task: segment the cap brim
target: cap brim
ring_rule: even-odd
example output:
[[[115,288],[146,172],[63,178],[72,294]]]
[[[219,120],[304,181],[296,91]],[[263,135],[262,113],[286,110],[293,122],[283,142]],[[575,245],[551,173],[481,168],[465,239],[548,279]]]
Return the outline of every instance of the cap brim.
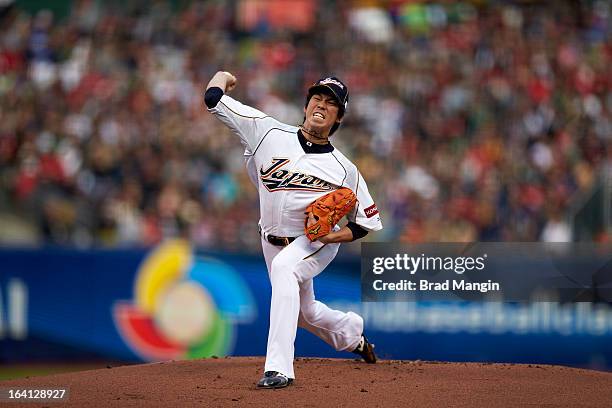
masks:
[[[327,85],[323,84],[321,84],[310,87],[308,91],[309,95],[310,95],[314,94],[317,89],[322,89],[327,90],[332,93],[332,94],[336,99],[339,105],[343,107],[344,109],[344,105],[341,98],[340,97],[333,88]]]

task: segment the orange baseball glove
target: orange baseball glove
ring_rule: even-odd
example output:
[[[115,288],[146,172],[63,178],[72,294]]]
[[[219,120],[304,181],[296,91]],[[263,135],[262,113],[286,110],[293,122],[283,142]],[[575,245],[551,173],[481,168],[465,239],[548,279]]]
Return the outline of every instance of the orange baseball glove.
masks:
[[[307,217],[305,221],[305,233],[310,240],[313,241],[330,233],[333,227],[346,215],[353,209],[357,202],[355,194],[348,188],[342,187],[323,196],[316,200],[308,206],[305,213]]]

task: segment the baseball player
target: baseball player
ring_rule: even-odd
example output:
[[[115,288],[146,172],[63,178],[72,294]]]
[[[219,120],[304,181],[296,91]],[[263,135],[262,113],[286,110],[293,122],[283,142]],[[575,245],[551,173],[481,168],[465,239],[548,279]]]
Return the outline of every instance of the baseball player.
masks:
[[[260,214],[259,228],[262,241],[262,247],[272,288],[270,319],[264,375],[256,385],[260,388],[282,388],[292,383],[295,377],[293,366],[295,337],[298,326],[307,329],[338,350],[353,351],[369,363],[376,363],[373,346],[364,335],[363,318],[354,313],[333,310],[315,299],[312,279],[323,271],[336,255],[341,242],[348,242],[364,237],[368,232],[382,229],[380,216],[363,178],[355,166],[329,142],[329,138],[339,127],[348,105],[349,93],[345,84],[335,77],[329,77],[319,80],[308,89],[304,111],[305,115],[303,124],[299,126],[284,124],[251,107],[244,105],[226,94],[236,86],[236,78],[228,72],[217,72],[210,81],[205,92],[205,103],[209,110],[238,136],[245,149],[245,163],[250,178],[255,183],[259,194]],[[358,203],[347,216],[349,223],[343,227],[335,226],[333,231],[312,242],[304,235],[305,210],[313,201],[341,187],[347,187],[357,195]]]

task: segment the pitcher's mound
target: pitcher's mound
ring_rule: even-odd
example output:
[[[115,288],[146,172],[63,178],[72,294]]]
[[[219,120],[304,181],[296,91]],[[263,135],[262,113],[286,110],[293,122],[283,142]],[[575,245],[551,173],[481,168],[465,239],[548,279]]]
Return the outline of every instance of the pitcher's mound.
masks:
[[[113,406],[150,407],[191,406],[195,407],[232,406],[286,407],[290,406],[335,408],[348,406],[356,408],[375,407],[515,407],[519,406],[576,407],[597,407],[612,406],[612,373],[601,372],[556,366],[466,363],[446,363],[411,361],[381,361],[375,365],[349,360],[300,358],[295,363],[296,380],[293,385],[281,390],[257,390],[254,383],[262,376],[263,357],[240,358],[234,357],[136,365],[0,382],[0,387],[39,388],[70,387],[69,399],[66,405],[77,407],[109,407]],[[37,406],[59,406],[53,403],[37,403]]]

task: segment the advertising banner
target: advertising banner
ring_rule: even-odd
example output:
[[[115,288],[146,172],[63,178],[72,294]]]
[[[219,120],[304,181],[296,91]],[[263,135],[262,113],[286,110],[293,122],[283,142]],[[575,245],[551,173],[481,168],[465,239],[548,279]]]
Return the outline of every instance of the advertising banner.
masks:
[[[174,239],[149,250],[103,250],[87,251],[53,248],[32,250],[0,249],[0,363],[84,360],[98,358],[126,361],[155,361],[231,355],[265,355],[269,316],[270,287],[263,257],[223,253],[204,253],[196,251],[185,241]],[[362,302],[359,259],[338,257],[314,282],[316,297],[332,308],[359,313],[364,317],[366,332],[382,359],[404,359],[565,364],[601,368],[612,368],[612,308],[604,302],[483,302],[448,300],[389,301]],[[306,331],[298,330],[295,356],[352,357],[351,353],[339,353]]]

